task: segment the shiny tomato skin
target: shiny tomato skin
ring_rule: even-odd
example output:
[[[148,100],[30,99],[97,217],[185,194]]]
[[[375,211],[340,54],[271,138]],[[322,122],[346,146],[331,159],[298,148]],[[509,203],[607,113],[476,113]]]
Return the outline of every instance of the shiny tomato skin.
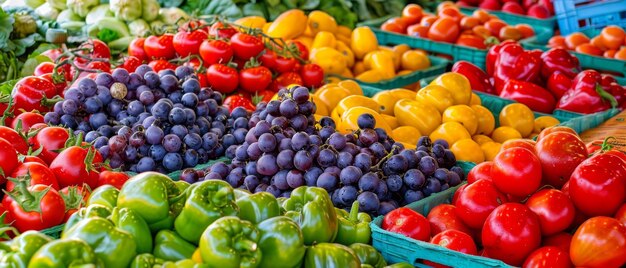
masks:
[[[503,151],[510,148],[519,147],[525,148],[531,151],[531,152],[535,152],[535,145],[537,145],[530,140],[520,139],[514,139],[512,140],[508,140],[503,143],[502,142],[501,151]]]
[[[19,153],[23,155],[27,154],[29,146],[27,142],[24,137],[23,137],[16,131],[12,128],[11,128],[4,126],[0,126],[0,138],[4,139],[5,140]]]
[[[457,39],[460,33],[460,28],[458,22],[454,18],[448,17],[440,17],[433,23],[429,29],[428,34],[428,38],[432,40],[441,42],[454,43]]]
[[[228,42],[221,40],[204,40],[200,46],[199,51],[200,56],[203,60],[204,66],[210,66],[217,63],[221,63],[224,64],[229,62],[233,56],[233,51],[230,44]]]
[[[121,188],[124,184],[130,177],[126,173],[122,172],[118,172],[105,170],[99,173],[98,184],[97,182],[98,187],[105,185],[111,185],[118,189],[122,189]]]
[[[431,244],[437,245],[446,248],[450,250],[461,252],[467,254],[473,255],[477,255],[477,247],[474,241],[471,236],[466,233],[457,230],[451,229],[442,232],[434,236],[430,241]],[[426,265],[437,268],[443,268],[449,266],[442,265],[435,262],[425,260],[424,263]]]
[[[457,208],[457,214],[462,221],[469,227],[475,229],[480,229],[491,212],[496,208],[507,201],[506,195],[497,190],[493,182],[486,180],[479,180],[468,186],[459,194],[458,198],[454,204]]]
[[[176,52],[173,45],[173,41],[174,35],[166,33],[160,36],[150,36],[144,40],[144,50],[150,59],[172,59],[176,57]]]
[[[569,254],[573,264],[578,267],[620,267],[626,263],[626,226],[622,225],[618,220],[603,216],[598,216],[590,219],[583,223],[573,235]]]
[[[428,241],[430,237],[430,226],[428,220],[420,214],[406,207],[402,207],[394,210],[384,216],[382,227],[385,230],[401,234],[414,239],[422,241]]]
[[[262,66],[255,67],[244,69],[239,72],[239,88],[240,88],[247,92],[254,93],[258,91],[265,90],[269,85],[272,81],[272,74],[270,70],[266,67]]]
[[[626,202],[626,164],[620,157],[610,154],[603,154],[595,155],[584,161],[575,169],[571,176],[569,183],[569,194],[576,208],[580,210],[583,214],[590,216],[613,216],[620,206]]]
[[[455,205],[445,204],[440,204],[432,209],[428,214],[427,218],[430,224],[431,236],[434,236],[444,231],[449,230],[457,230],[463,232],[467,234],[472,234],[472,230],[464,224],[462,220],[458,217]]]
[[[7,194],[2,201],[4,208],[8,211],[10,216],[14,219],[13,226],[17,228],[19,232],[24,232],[28,230],[40,230],[52,227],[61,224],[64,218],[65,210],[64,201],[58,192],[54,189],[48,188],[49,187],[41,184],[28,187],[28,190],[32,192],[42,192],[48,189],[45,195],[43,195],[39,204],[33,204],[41,209],[41,213],[34,211],[26,211],[12,198]]]
[[[256,58],[265,48],[263,41],[258,37],[244,33],[240,32],[233,35],[230,40],[234,53],[235,57],[246,61],[253,57]]]
[[[587,158],[587,150],[585,145],[579,137],[573,134],[566,132],[555,132],[547,135],[537,142],[535,149],[538,158],[540,162],[544,181],[553,186],[559,189],[568,180],[576,167]]]
[[[227,24],[225,24],[221,22],[216,22],[210,27],[208,32],[210,37],[218,37],[221,39],[229,39],[238,32],[235,28]]]
[[[525,196],[531,194],[537,190],[541,184],[542,177],[541,165],[538,158],[530,150],[523,148],[512,148],[501,152],[495,157],[491,175],[496,188],[504,193],[510,194],[516,196]]]
[[[490,257],[501,260],[508,264],[517,266],[521,265],[529,254],[540,246],[541,240],[541,233],[539,220],[535,214],[523,204],[513,203],[508,203],[500,206],[493,211],[486,220],[482,230],[481,236],[485,254]]]
[[[186,57],[190,55],[198,55],[200,47],[204,40],[208,39],[208,35],[206,32],[197,30],[189,32],[187,31],[180,31],[174,35],[173,40],[173,46],[178,56],[182,57]]]
[[[469,184],[464,184],[460,186],[455,192],[452,199],[451,204],[456,204],[457,201],[460,195],[465,189]]]
[[[51,186],[53,189],[60,190],[58,182],[53,172],[46,166],[39,163],[33,162],[28,162],[20,165],[9,175],[13,178],[16,178],[24,176],[29,176],[30,180],[30,186],[41,184],[47,186]],[[15,186],[14,182],[9,180],[5,186],[7,191],[13,190]]]
[[[567,132],[572,134],[577,135],[576,131],[571,128],[564,126],[553,126],[555,127],[550,127],[543,130],[537,137],[537,142],[541,140],[544,137],[552,133],[557,132]]]
[[[135,38],[129,45],[128,52],[129,56],[133,56],[139,59],[143,62],[148,62],[150,59],[146,53],[144,49],[144,46],[145,38]]]
[[[467,180],[468,184],[471,184],[481,179],[492,181],[491,175],[491,171],[493,166],[493,162],[491,161],[487,161],[477,165],[473,168],[470,171],[467,176]]]
[[[544,247],[549,246],[553,246],[559,248],[565,252],[569,254],[570,246],[572,238],[571,234],[565,232],[561,232],[547,237],[543,237],[542,242],[542,246]]]
[[[305,64],[300,71],[300,75],[303,82],[303,86],[310,88],[316,88],[321,87],[324,83],[324,71],[319,65],[315,64]]]
[[[563,231],[571,225],[575,217],[576,211],[568,196],[556,189],[546,189],[537,192],[530,196],[526,203],[529,209],[534,212],[538,216],[541,226],[542,235],[547,236]]]
[[[206,73],[209,84],[213,89],[218,91],[222,93],[230,93],[234,91],[237,87],[239,83],[239,79],[238,75],[237,70],[233,68],[226,65],[220,64],[213,64],[207,69]]]
[[[572,267],[572,265],[569,258],[569,254],[561,249],[556,247],[552,247],[542,247],[532,252],[528,257],[524,263],[522,267],[525,268],[565,268]]]
[[[622,223],[622,224],[626,226],[626,203],[619,208],[614,217],[616,219]]]
[[[3,173],[0,173],[0,183],[3,183],[5,180],[5,176],[7,176],[17,168],[19,164],[18,159],[17,153],[15,149],[11,144],[11,143],[4,139],[0,137],[0,159],[3,159],[0,162],[0,169]]]

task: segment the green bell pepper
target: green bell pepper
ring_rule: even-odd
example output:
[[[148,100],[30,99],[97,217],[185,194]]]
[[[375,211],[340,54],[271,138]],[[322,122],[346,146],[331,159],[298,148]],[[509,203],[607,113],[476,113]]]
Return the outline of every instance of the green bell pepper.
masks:
[[[209,268],[210,266],[206,265],[208,264],[196,263],[189,259],[184,259],[186,260],[182,260],[175,262],[166,262],[159,268]]]
[[[242,220],[233,216],[227,216],[219,219],[206,228],[200,240],[200,252],[203,262],[210,266],[227,268],[234,267],[242,267],[253,268],[259,266],[262,259],[262,253],[258,246],[260,236],[259,232],[250,222]]]
[[[369,243],[371,236],[371,231],[369,224],[372,219],[367,213],[359,213],[359,204],[357,200],[353,204],[349,213],[345,210],[336,208],[339,226],[337,236],[333,242],[349,246],[355,243]]]
[[[261,237],[258,243],[260,249],[263,254],[260,265],[260,267],[300,267],[306,250],[302,233],[299,227],[294,221],[287,217],[283,216],[273,217],[260,223],[257,227],[260,232]]]
[[[230,216],[237,215],[237,207],[234,194],[233,189],[227,182],[219,180],[208,180],[197,184],[191,191],[191,193],[180,214],[175,220],[174,227],[177,233],[186,240],[197,245],[204,230],[212,223],[216,220],[224,216]]]
[[[23,233],[9,241],[3,242],[6,250],[0,250],[0,267],[15,268],[26,268],[32,256],[44,245],[52,241],[52,238],[36,231],[31,230]]]
[[[352,249],[344,245],[333,243],[321,243],[312,246],[307,249],[304,261],[304,268],[330,267],[357,268],[361,268],[361,262]]]
[[[118,189],[110,185],[104,185],[95,189],[91,194],[86,205],[89,206],[93,204],[97,204],[102,205],[111,209],[117,206],[117,201],[119,193]]]
[[[152,252],[153,244],[152,234],[148,225],[143,218],[139,216],[136,212],[131,209],[125,208],[114,208],[112,213],[109,218],[115,225],[119,229],[129,232],[133,237],[135,241],[137,248],[137,253],[148,253]]]
[[[93,204],[86,207],[81,208],[72,215],[65,224],[63,232],[66,232],[72,227],[82,220],[88,218],[95,217],[106,218],[111,215],[111,210],[107,207],[103,205],[97,204]]]
[[[153,255],[158,258],[162,259],[166,261],[178,261],[184,259],[190,259],[196,249],[196,246],[188,242],[181,237],[173,231],[169,230],[162,230],[157,233],[154,240],[155,246],[153,251]]]
[[[132,262],[129,268],[144,268],[157,267],[165,262],[164,260],[157,258],[153,255],[148,253],[143,253],[145,254],[140,254],[135,257]]]
[[[362,265],[366,264],[370,265],[375,268],[384,268],[387,264],[380,252],[379,252],[374,248],[370,245],[361,243],[356,243],[349,246],[355,253],[360,260]]]
[[[323,188],[302,186],[292,191],[290,198],[284,201],[283,207],[286,211],[285,216],[292,218],[300,227],[303,233],[304,239],[306,245],[311,245],[318,243],[332,242],[336,238],[338,227],[338,222],[335,209],[329,195]]]
[[[402,263],[397,263],[383,267],[386,268],[414,268],[414,266],[410,264],[405,262],[400,262]]]
[[[235,197],[237,199],[239,199],[243,197],[251,194],[250,192],[244,189],[236,188],[232,191],[234,191]]]
[[[121,208],[130,208],[139,214],[150,226],[153,232],[163,229],[170,229],[172,224],[178,213],[176,207],[182,199],[183,203],[186,196],[168,176],[154,172],[144,172],[133,177],[125,183],[120,192],[117,201],[117,206]]]
[[[93,248],[97,257],[102,260],[106,267],[126,267],[130,264],[137,253],[136,250],[137,246],[133,237],[130,233],[115,227],[111,221],[103,218],[94,217],[82,220],[62,234],[62,239],[67,239],[76,238],[84,241]]]
[[[280,208],[276,199],[273,195],[267,192],[258,192],[260,193],[251,194],[237,199],[236,203],[239,208],[238,218],[249,221],[254,224],[258,224],[263,221],[280,215]]]
[[[30,260],[27,268],[53,268],[76,267],[89,267],[98,268],[105,267],[102,261],[97,256],[93,249],[85,242],[77,239],[63,239],[50,242],[39,249]]]

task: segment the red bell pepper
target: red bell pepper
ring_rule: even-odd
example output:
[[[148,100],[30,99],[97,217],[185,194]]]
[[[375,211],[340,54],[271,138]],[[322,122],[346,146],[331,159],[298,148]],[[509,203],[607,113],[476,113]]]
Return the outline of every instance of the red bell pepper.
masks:
[[[509,80],[516,80],[530,82],[536,82],[540,79],[541,63],[540,54],[535,51],[528,51],[518,44],[508,44],[501,49],[496,59],[495,68],[493,75],[495,88],[499,94],[505,85]]]
[[[580,62],[579,62],[578,58],[569,53],[567,50],[559,48],[553,48],[549,50],[542,53],[541,57],[542,63],[541,70],[541,74],[544,79],[548,79],[552,74],[556,72],[560,72],[571,79],[575,77],[581,70]]]
[[[510,80],[505,83],[500,94],[500,97],[516,101],[523,104],[527,105],[531,110],[544,113],[552,113],[556,105],[556,101],[553,95],[547,90],[537,85],[530,82],[515,80]]]
[[[602,78],[601,74],[594,70],[585,70],[577,75],[572,82],[572,88],[563,95],[558,104],[557,108],[569,111],[587,114],[595,113],[609,109],[618,105],[615,97],[603,89],[602,84]]]
[[[471,88],[474,90],[488,93],[492,94],[496,94],[495,90],[489,79],[489,76],[485,72],[475,65],[469,62],[465,61],[459,61],[454,64],[452,68],[452,72],[458,73],[464,75],[470,82]]]
[[[511,40],[507,40],[497,45],[492,46],[489,50],[486,57],[486,68],[487,74],[492,77],[495,69],[495,63],[498,55],[503,47],[509,44],[515,44],[515,42]]]
[[[558,70],[550,75],[547,81],[547,89],[554,95],[556,99],[560,99],[571,87],[572,83],[572,79]]]

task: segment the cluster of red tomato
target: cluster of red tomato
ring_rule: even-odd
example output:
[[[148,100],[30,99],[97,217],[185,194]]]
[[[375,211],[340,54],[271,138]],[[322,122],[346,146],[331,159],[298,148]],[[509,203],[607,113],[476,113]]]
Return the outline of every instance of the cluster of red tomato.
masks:
[[[146,38],[137,38],[130,44],[128,51],[133,61],[146,62],[157,72],[164,69],[174,70],[178,65],[174,64],[177,58],[180,64],[190,65],[196,69],[201,86],[211,88],[225,94],[229,94],[236,91],[242,96],[260,96],[259,100],[267,101],[281,88],[293,84],[299,84],[310,88],[322,86],[324,79],[324,73],[322,68],[315,64],[306,63],[310,53],[304,44],[294,40],[283,43],[279,40],[273,40],[258,33],[250,33],[246,29],[226,23],[218,22],[211,25],[207,25],[201,22],[190,22],[185,25],[175,34],[168,33],[158,36],[150,36]],[[239,105],[253,110],[253,103],[247,105]]]
[[[437,15],[424,13],[419,5],[415,4],[409,4],[403,10],[402,16],[391,18],[381,25],[381,29],[387,31],[394,32],[420,38],[427,38],[435,41],[451,43],[481,49],[485,49],[499,40],[519,40],[530,37],[535,35],[534,29],[529,24],[518,24],[514,26],[508,24],[495,16],[481,9],[475,10],[472,15],[468,16],[462,14],[457,5],[448,2],[444,2],[437,7]]]
[[[66,222],[72,214],[85,205],[92,189],[105,185],[111,185],[119,189],[129,177],[126,173],[107,170],[107,166],[103,161],[102,156],[91,145],[87,144],[79,137],[71,136],[66,128],[49,126],[43,123],[43,117],[37,113],[26,112],[21,115],[28,115],[17,120],[17,129],[0,125],[0,183],[3,187],[5,193],[0,206],[0,220],[15,227],[21,232],[29,230],[40,230],[52,227]]]
[[[469,172],[467,184],[460,187],[455,193],[451,204],[442,204],[432,209],[426,218],[416,212],[406,208],[393,211],[386,216],[383,223],[383,229],[404,234],[418,240],[427,241],[432,236],[431,242],[456,251],[498,259],[512,265],[527,267],[580,267],[618,267],[626,264],[626,155],[616,150],[599,151],[596,145],[587,147],[572,129],[565,127],[553,127],[545,130],[539,135],[536,142],[528,140],[515,140],[504,143],[501,152],[491,161],[479,164]],[[567,231],[575,231],[573,237]],[[477,243],[483,247],[478,251]]]
[[[477,7],[489,10],[500,10],[508,13],[520,15],[525,15],[540,19],[545,19],[554,16],[555,12],[551,0],[459,0],[456,5],[463,6],[469,6]]]

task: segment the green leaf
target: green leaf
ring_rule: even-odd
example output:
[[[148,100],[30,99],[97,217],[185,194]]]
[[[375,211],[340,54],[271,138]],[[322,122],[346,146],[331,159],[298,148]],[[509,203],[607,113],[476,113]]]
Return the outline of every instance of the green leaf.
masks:
[[[14,20],[13,16],[7,13],[1,8],[0,9],[0,49],[1,49],[5,48],[9,40],[10,35],[13,30],[13,26]]]
[[[98,39],[106,43],[108,43],[119,38],[120,37],[118,33],[115,31],[111,30],[107,28],[103,28],[105,29],[101,29],[97,34]]]
[[[282,2],[279,0],[267,0],[265,1],[268,6],[268,9],[272,9],[271,8],[276,6],[280,4]]]
[[[307,0],[302,4],[300,5],[300,9],[307,10],[312,10],[317,9],[320,5],[321,0]]]
[[[249,4],[245,4],[242,8],[243,14],[245,16],[259,16],[265,18],[267,17],[266,10],[264,5],[260,3],[247,3]]]
[[[202,15],[220,15],[229,18],[239,18],[244,16],[241,10],[232,0],[211,0],[201,12]],[[206,1],[201,1],[204,2]]]
[[[276,6],[268,9],[269,16],[269,20],[272,21],[276,19],[280,14],[288,10],[288,9],[285,5],[281,4],[280,4]]]
[[[40,63],[45,62],[52,62],[52,60],[48,57],[44,55],[40,55],[27,59],[22,68],[20,75],[23,77],[28,76],[33,74],[35,69]]]
[[[38,56],[42,53],[48,50],[58,48],[58,46],[53,44],[47,43],[42,43],[34,50],[29,54],[28,58],[34,58]]]
[[[19,80],[17,79],[13,79],[15,80],[11,80],[1,83],[0,84],[0,95],[10,95],[15,85]]]

